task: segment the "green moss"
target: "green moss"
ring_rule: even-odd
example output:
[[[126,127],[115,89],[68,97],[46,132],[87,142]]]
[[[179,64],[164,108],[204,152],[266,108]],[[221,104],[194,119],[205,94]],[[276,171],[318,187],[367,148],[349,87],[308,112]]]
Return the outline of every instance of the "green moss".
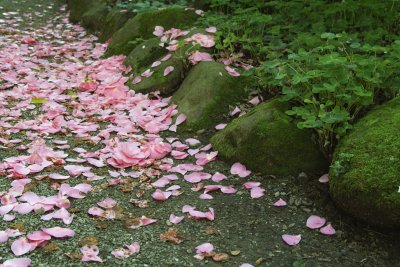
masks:
[[[82,18],[83,14],[90,10],[92,8],[96,7],[99,3],[103,3],[103,1],[101,0],[68,0],[67,3],[70,11],[69,18],[71,22],[80,22]]]
[[[153,33],[155,26],[163,26],[166,30],[173,27],[178,28],[183,27],[185,28],[190,27],[194,23],[198,16],[192,11],[186,10],[179,8],[169,8],[171,9],[157,10],[141,13],[126,22],[125,25],[114,34],[108,50],[106,54],[108,56],[119,54],[123,54],[128,55],[137,45],[137,43],[131,43],[139,38],[144,39],[148,39],[154,37]]]
[[[355,125],[351,133],[345,137],[336,150],[333,161],[333,165],[342,167],[339,176],[334,175],[339,171],[331,169],[330,193],[339,206],[352,215],[370,224],[382,227],[396,228],[400,229],[400,193],[398,192],[400,184],[400,140],[398,136],[398,128],[400,124],[400,97],[370,112]]]
[[[128,20],[136,15],[137,14],[129,11],[123,11],[117,8],[113,8],[108,14],[105,19],[104,26],[101,32],[100,37],[100,41],[106,41],[125,24]]]
[[[152,69],[154,72],[152,76],[148,78],[142,78],[142,81],[138,84],[134,85],[131,83],[129,83],[130,88],[134,90],[138,93],[147,93],[156,91],[160,91],[164,95],[168,95],[173,93],[178,87],[184,78],[186,72],[184,63],[181,59],[172,57],[169,61],[163,62],[157,67]],[[164,69],[169,66],[173,66],[174,68],[173,72],[166,76],[164,76]]]
[[[82,25],[89,30],[94,32],[98,32],[102,30],[104,27],[105,23],[105,19],[109,13],[109,9],[106,4],[102,3],[99,4],[91,8],[86,12],[82,15]]]
[[[166,55],[168,51],[164,48],[160,46],[160,38],[156,37],[143,42],[134,49],[127,57],[124,63],[129,66],[136,72],[142,70],[143,68],[151,66],[153,62]]]
[[[187,129],[195,130],[213,127],[217,122],[221,120],[223,115],[229,111],[229,106],[241,100],[246,96],[244,88],[243,77],[231,77],[224,69],[224,64],[213,62],[202,62],[193,67],[177,92],[172,96],[172,102],[178,105],[179,111],[188,117],[184,127]]]
[[[303,171],[307,173],[318,173],[327,169],[327,163],[317,146],[312,140],[312,132],[307,130],[300,130],[284,112],[288,109],[287,105],[282,103],[278,100],[272,100],[272,101],[262,104],[247,114],[229,123],[227,127],[213,136],[211,142],[216,150],[218,150],[221,156],[231,163],[240,161],[252,170],[267,174],[280,175],[296,175]]]

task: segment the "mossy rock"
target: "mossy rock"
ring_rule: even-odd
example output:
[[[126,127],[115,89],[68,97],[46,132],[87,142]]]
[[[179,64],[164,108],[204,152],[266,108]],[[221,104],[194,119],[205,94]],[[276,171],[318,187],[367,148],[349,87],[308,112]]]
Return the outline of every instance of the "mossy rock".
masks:
[[[400,229],[400,142],[399,134],[400,116],[400,98],[397,98],[371,111],[363,118],[355,124],[353,129],[341,142],[335,152],[330,174],[330,193],[335,202],[346,212],[371,225],[379,227]]]
[[[133,18],[136,14],[136,13],[130,11],[124,10],[122,10],[118,8],[112,8],[108,14],[105,18],[103,28],[99,37],[100,41],[104,42],[111,38],[113,34],[123,27],[123,26],[129,19]]]
[[[82,15],[82,26],[83,26],[90,31],[94,32],[95,33],[102,31],[105,25],[105,20],[109,12],[109,7],[104,3],[99,3],[99,4],[91,8],[86,12]]]
[[[146,67],[150,66],[155,61],[166,55],[169,52],[165,48],[160,46],[160,38],[156,37],[143,42],[132,51],[127,57],[124,62],[127,66],[131,66],[135,72],[139,71]]]
[[[298,129],[292,118],[285,114],[285,111],[289,109],[287,104],[275,99],[260,105],[245,115],[236,119],[230,123],[222,130],[214,135],[211,140],[214,149],[218,151],[220,156],[230,163],[239,162],[243,163],[250,169],[264,174],[281,175],[297,175],[301,172],[312,173],[320,173],[327,170],[327,162],[316,144],[312,139],[312,131]]]
[[[179,111],[187,116],[187,119],[183,126],[186,130],[195,130],[211,128],[222,119],[223,115],[229,112],[229,105],[232,105],[246,97],[244,82],[244,77],[232,77],[224,70],[224,64],[215,62],[201,62],[192,68],[176,93],[172,96],[172,102],[178,105]]]
[[[163,95],[169,95],[173,93],[177,89],[184,78],[186,71],[186,67],[183,60],[178,58],[172,57],[172,58],[164,62],[160,65],[154,68],[150,68],[154,72],[152,76],[148,78],[142,77],[142,81],[135,85],[130,82],[128,86],[137,93],[148,93],[158,91]],[[169,66],[173,66],[174,70],[168,75],[164,77],[164,70]]]
[[[84,13],[88,12],[90,9],[95,7],[105,2],[101,0],[68,0],[67,3],[68,7],[70,11],[69,17],[70,21],[76,23],[80,22],[82,18]]]
[[[191,10],[187,10],[180,8],[170,8],[168,9],[156,10],[144,12],[137,15],[133,18],[127,21],[122,28],[117,31],[112,37],[110,45],[106,53],[106,56],[110,56],[120,54],[128,55],[139,43],[134,42],[138,39],[142,39],[146,40],[154,37],[153,33],[155,26],[162,26],[166,29],[173,28],[186,28],[191,26],[199,16]]]

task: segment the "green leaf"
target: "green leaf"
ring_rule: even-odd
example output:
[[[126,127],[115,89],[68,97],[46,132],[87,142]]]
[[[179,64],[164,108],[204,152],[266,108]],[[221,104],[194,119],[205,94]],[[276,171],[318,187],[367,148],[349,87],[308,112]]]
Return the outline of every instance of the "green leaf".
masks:
[[[32,104],[40,104],[40,105],[45,103],[49,101],[48,100],[41,98],[32,98],[31,103]]]

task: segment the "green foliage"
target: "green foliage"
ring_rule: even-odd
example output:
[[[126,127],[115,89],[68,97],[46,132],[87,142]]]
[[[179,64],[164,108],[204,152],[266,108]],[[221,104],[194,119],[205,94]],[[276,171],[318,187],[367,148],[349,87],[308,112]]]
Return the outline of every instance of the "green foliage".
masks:
[[[345,135],[347,131],[363,109],[373,104],[378,95],[387,98],[392,98],[399,92],[397,87],[392,86],[399,83],[398,73],[400,68],[399,57],[400,45],[396,42],[389,46],[384,47],[375,45],[363,44],[345,34],[321,33],[319,42],[315,42],[315,48],[307,50],[303,48],[296,51],[287,50],[287,56],[264,62],[258,70],[258,75],[262,77],[261,82],[264,86],[273,88],[277,87],[282,88],[283,100],[292,102],[296,105],[286,113],[299,118],[298,128],[311,128],[317,131],[321,148],[329,155],[338,139]]]
[[[400,20],[398,13],[400,9],[400,1],[350,0],[286,0],[274,1],[240,0],[236,1],[220,0],[209,0],[211,10],[206,14],[201,23],[206,26],[217,26],[217,48],[222,56],[234,58],[238,55],[257,67],[244,73],[246,75],[256,75],[258,82],[258,86],[263,94],[272,95],[282,94],[284,100],[292,103],[292,109],[286,113],[298,119],[298,128],[312,128],[317,132],[322,150],[329,158],[338,139],[344,136],[354,122],[373,105],[392,98],[398,94],[400,48],[398,39]]]
[[[185,0],[171,1],[150,1],[144,0],[142,1],[123,1],[119,3],[117,3],[117,7],[135,12],[144,12],[146,11],[169,7],[183,7],[187,6],[187,2]]]

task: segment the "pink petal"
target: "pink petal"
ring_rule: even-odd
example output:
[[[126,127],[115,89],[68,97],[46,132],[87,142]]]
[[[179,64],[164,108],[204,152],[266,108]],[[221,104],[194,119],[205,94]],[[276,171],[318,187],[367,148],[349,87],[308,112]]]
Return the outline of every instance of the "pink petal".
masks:
[[[187,116],[183,114],[180,114],[177,118],[175,124],[175,125],[179,125],[183,123],[187,118]]]
[[[110,198],[107,198],[102,201],[98,202],[97,205],[101,207],[106,209],[110,209],[116,206],[117,204],[118,203],[114,200]]]
[[[42,232],[43,231],[48,234],[56,238],[73,237],[75,234],[76,233],[72,230],[68,228],[54,227],[52,228],[42,228]]]
[[[50,240],[51,238],[51,236],[45,232],[43,231],[34,231],[36,232],[29,233],[27,236],[28,239],[33,241],[37,241]]]
[[[203,194],[201,194],[199,198],[203,200],[209,200],[213,199],[213,196],[209,194],[205,193]]]
[[[164,201],[168,199],[172,194],[171,192],[164,192],[159,189],[155,189],[157,190],[152,194],[152,198],[159,201]]]
[[[322,234],[327,235],[333,235],[337,232],[336,231],[331,225],[332,224],[327,224],[327,225],[321,228],[320,231]]]
[[[228,124],[219,124],[215,126],[216,131],[217,130],[221,130],[224,129],[227,125]]]
[[[173,70],[174,72],[174,67],[173,66],[169,66],[165,68],[164,72],[164,76],[165,76],[169,75]]]
[[[321,183],[328,183],[329,181],[329,174],[325,174],[321,176],[318,181]]]
[[[298,244],[301,240],[301,235],[291,235],[286,234],[282,235],[282,238],[284,242],[290,246],[293,246]]]
[[[136,77],[135,77],[132,83],[135,85],[136,84],[140,83],[142,80],[143,79],[139,76],[138,76]]]
[[[250,189],[256,187],[260,187],[261,183],[259,182],[247,182],[242,185],[247,189]]]
[[[196,254],[209,254],[214,251],[214,246],[210,243],[205,243],[200,245],[195,248],[196,250]]]
[[[30,244],[27,238],[23,237],[21,237],[13,242],[11,246],[11,249],[13,253],[17,256],[19,256],[25,254],[29,252],[33,249],[32,245]]]
[[[260,187],[253,187],[250,192],[251,196],[251,198],[259,198],[263,196],[265,191],[266,190]]]
[[[202,143],[198,140],[193,138],[189,138],[185,140],[186,143],[192,146]]]
[[[311,229],[316,229],[320,228],[326,223],[326,219],[315,215],[312,215],[307,219],[306,226]]]
[[[159,37],[163,36],[164,32],[164,28],[161,26],[155,26],[155,29],[153,33],[155,36]]]
[[[210,26],[212,27],[206,28],[207,33],[208,32],[211,33],[215,33],[217,30],[217,28],[213,26]]]
[[[285,201],[280,198],[280,199],[273,204],[274,206],[279,207],[286,206],[287,204]]]
[[[225,69],[228,73],[230,75],[236,77],[240,76],[240,73],[238,72],[234,69],[228,66],[226,66]]]
[[[218,172],[217,172],[212,176],[211,180],[212,178],[212,181],[217,182],[219,182],[223,180],[227,179],[227,175],[226,177],[225,175]]]
[[[260,98],[257,96],[253,98],[248,102],[254,105],[258,105],[260,102]]]
[[[184,216],[177,216],[173,214],[171,214],[169,220],[171,223],[176,224],[180,223],[184,218]]]
[[[184,176],[184,180],[191,183],[197,183],[203,180],[206,180],[211,178],[212,177],[211,174],[202,172],[194,172],[190,174]]]
[[[6,231],[0,231],[0,244],[8,241],[9,237]]]
[[[101,217],[105,216],[105,211],[103,209],[96,207],[91,207],[93,208],[89,208],[88,213],[89,214],[93,216],[96,216]]]
[[[7,260],[0,266],[7,267],[26,267],[30,266],[31,262],[32,261],[28,258],[15,258],[13,259]]]
[[[248,176],[252,173],[251,172],[247,170],[245,166],[240,163],[234,163],[231,168],[231,174],[236,175],[237,175],[243,178]]]
[[[140,244],[139,242],[135,242],[130,245],[126,246],[131,254],[136,254],[140,252]]]
[[[57,180],[63,180],[68,179],[71,177],[69,176],[65,176],[60,174],[54,173],[52,174],[47,175],[49,176],[49,178]]]
[[[153,68],[158,66],[161,65],[162,62],[160,61],[156,61],[152,63],[151,67]]]

